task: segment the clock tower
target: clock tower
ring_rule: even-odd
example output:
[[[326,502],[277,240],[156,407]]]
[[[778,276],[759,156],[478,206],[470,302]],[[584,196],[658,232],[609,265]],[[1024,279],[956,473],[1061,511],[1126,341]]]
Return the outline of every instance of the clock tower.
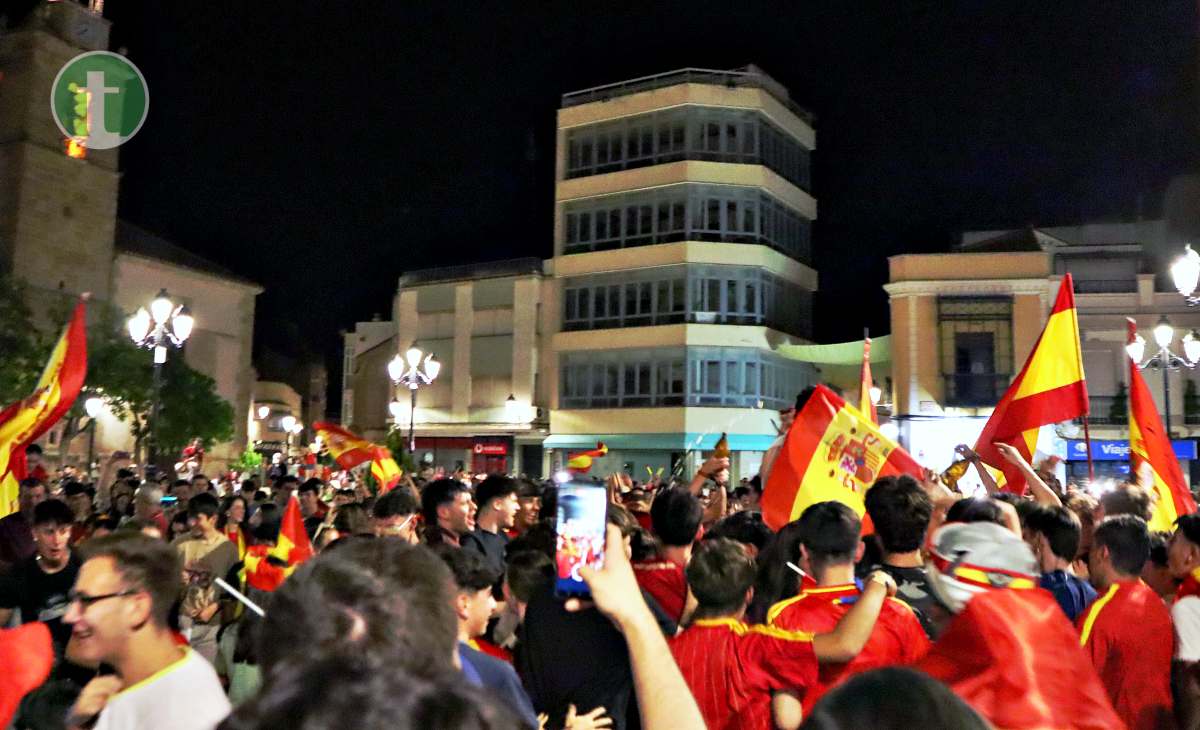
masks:
[[[0,30],[0,267],[0,271],[26,283],[34,312],[40,314],[64,292],[71,295],[90,290],[99,300],[111,300],[119,175],[117,150],[83,149],[70,145],[53,119],[50,101],[52,83],[62,66],[81,53],[108,48],[110,25],[94,1],[87,6],[72,2],[39,2],[22,17],[7,19],[14,27]]]

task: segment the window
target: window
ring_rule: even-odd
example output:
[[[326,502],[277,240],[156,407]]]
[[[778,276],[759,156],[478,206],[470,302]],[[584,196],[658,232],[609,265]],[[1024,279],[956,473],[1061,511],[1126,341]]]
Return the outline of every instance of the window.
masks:
[[[690,106],[682,108],[640,115],[616,121],[600,123],[570,130],[567,136],[567,179],[685,159],[692,159],[764,165],[798,186],[807,189],[809,185],[809,150],[759,112],[735,109]]]
[[[701,184],[680,184],[657,190],[616,195],[570,203],[565,206],[564,253],[569,254],[687,240],[755,243],[768,246],[802,262],[810,261],[810,221],[775,198],[761,191],[739,187]]]
[[[946,406],[987,406],[995,403],[1008,385],[1012,372],[1012,299],[1005,297],[943,297],[938,299],[938,313],[941,367],[944,379]]]
[[[700,406],[781,408],[793,402],[797,394],[815,379],[811,365],[786,360],[765,352],[748,348],[712,347],[563,353],[560,408],[648,407],[685,405]]]

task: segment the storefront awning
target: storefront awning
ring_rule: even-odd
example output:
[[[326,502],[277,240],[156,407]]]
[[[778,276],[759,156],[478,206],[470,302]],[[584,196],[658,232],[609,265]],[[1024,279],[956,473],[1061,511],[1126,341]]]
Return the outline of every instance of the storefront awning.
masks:
[[[543,447],[550,449],[592,449],[599,442],[603,442],[609,449],[686,451],[691,449],[712,450],[720,437],[719,433],[679,433],[619,434],[586,434],[552,435],[543,440]],[[775,440],[777,436],[766,434],[728,434],[729,447],[733,451],[766,451]]]
[[[820,345],[778,345],[774,351],[780,355],[791,359],[816,364],[839,365],[859,365],[862,361],[864,340]],[[871,363],[883,363],[891,361],[891,334],[871,338]]]

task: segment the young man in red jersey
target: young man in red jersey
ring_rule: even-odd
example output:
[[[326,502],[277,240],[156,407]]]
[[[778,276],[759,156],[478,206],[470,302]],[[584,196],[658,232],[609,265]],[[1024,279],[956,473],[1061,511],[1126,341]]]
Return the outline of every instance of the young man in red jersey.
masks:
[[[1146,523],[1138,516],[1123,514],[1103,519],[1096,527],[1089,557],[1089,575],[1101,595],[1077,620],[1081,645],[1091,659],[1117,713],[1131,730],[1175,727],[1171,688],[1171,666],[1175,639],[1169,611],[1155,592],[1138,577],[1149,554],[1150,540]]]
[[[703,517],[704,510],[698,498],[685,488],[671,487],[659,493],[652,504],[650,513],[655,535],[663,545],[658,558],[633,565],[640,588],[651,595],[672,621],[681,622],[687,601],[688,587],[684,572],[690,559]]]
[[[862,592],[854,578],[855,562],[861,558],[863,547],[860,541],[861,521],[854,511],[842,503],[829,501],[812,505],[799,517],[802,530],[801,557],[817,581],[817,587],[804,590],[797,596],[777,603],[768,611],[768,624],[782,629],[816,634],[832,631],[859,598]],[[884,666],[916,663],[928,650],[930,643],[913,609],[898,599],[889,599],[884,604],[869,640],[861,652],[848,663],[822,664],[817,682],[809,687],[803,696],[803,716],[807,717],[818,698],[831,687],[853,674]]]
[[[817,682],[818,662],[845,662],[854,658],[866,644],[885,599],[896,590],[894,581],[882,572],[873,573],[858,600],[833,631],[816,635],[759,625],[749,626],[741,620],[753,595],[755,564],[739,544],[722,538],[703,542],[694,552],[686,570],[688,584],[697,604],[691,624],[670,642],[671,651],[700,708],[709,730],[746,730],[771,727],[771,692],[790,690],[800,692]]]

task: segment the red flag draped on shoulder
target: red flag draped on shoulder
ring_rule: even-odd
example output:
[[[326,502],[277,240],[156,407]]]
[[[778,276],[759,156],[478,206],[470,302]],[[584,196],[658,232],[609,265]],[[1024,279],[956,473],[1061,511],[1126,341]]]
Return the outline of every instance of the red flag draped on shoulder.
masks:
[[[1019,494],[1025,491],[1025,481],[1017,469],[1002,458],[994,443],[1001,442],[1014,446],[1027,461],[1032,461],[1040,427],[1084,416],[1088,413],[1088,399],[1084,377],[1077,316],[1074,302],[1072,278],[1069,273],[1064,276],[1048,320],[1021,371],[1000,400],[978,439],[975,450],[986,464],[1003,471],[1005,479],[1004,490]]]
[[[871,393],[873,382],[870,365],[870,352],[871,342],[870,338],[865,338],[864,342],[859,394],[859,401],[858,408],[861,413],[870,418],[871,422],[875,424],[879,423],[877,412]]]
[[[18,482],[26,476],[24,454],[26,448],[43,435],[71,408],[84,383],[87,366],[85,298],[81,298],[75,307],[71,320],[54,347],[33,393],[26,398],[10,405],[0,411],[0,518],[17,510]]]
[[[371,442],[336,425],[325,422],[315,422],[313,427],[341,468],[348,470],[368,461],[372,461],[371,472],[379,485],[380,493],[384,493],[395,487],[403,473],[387,448]]]
[[[1138,474],[1148,466],[1153,485],[1143,485],[1151,488],[1154,499],[1153,513],[1148,527],[1153,531],[1172,532],[1177,518],[1196,511],[1196,504],[1189,490],[1153,399],[1136,362],[1129,360],[1129,418],[1130,466],[1133,473]],[[1130,343],[1136,338],[1136,323],[1128,318],[1128,333]]]
[[[248,547],[242,563],[247,585],[260,590],[272,591],[278,588],[295,569],[297,565],[312,557],[314,551],[305,529],[297,498],[293,495],[285,508],[275,546],[257,545]]]
[[[842,502],[853,508],[861,516],[865,512],[864,493],[880,476],[908,474],[920,480],[923,469],[908,453],[880,433],[877,426],[824,385],[818,385],[796,415],[768,475],[761,503],[764,520],[774,531],[799,517],[809,505],[830,500]]]

